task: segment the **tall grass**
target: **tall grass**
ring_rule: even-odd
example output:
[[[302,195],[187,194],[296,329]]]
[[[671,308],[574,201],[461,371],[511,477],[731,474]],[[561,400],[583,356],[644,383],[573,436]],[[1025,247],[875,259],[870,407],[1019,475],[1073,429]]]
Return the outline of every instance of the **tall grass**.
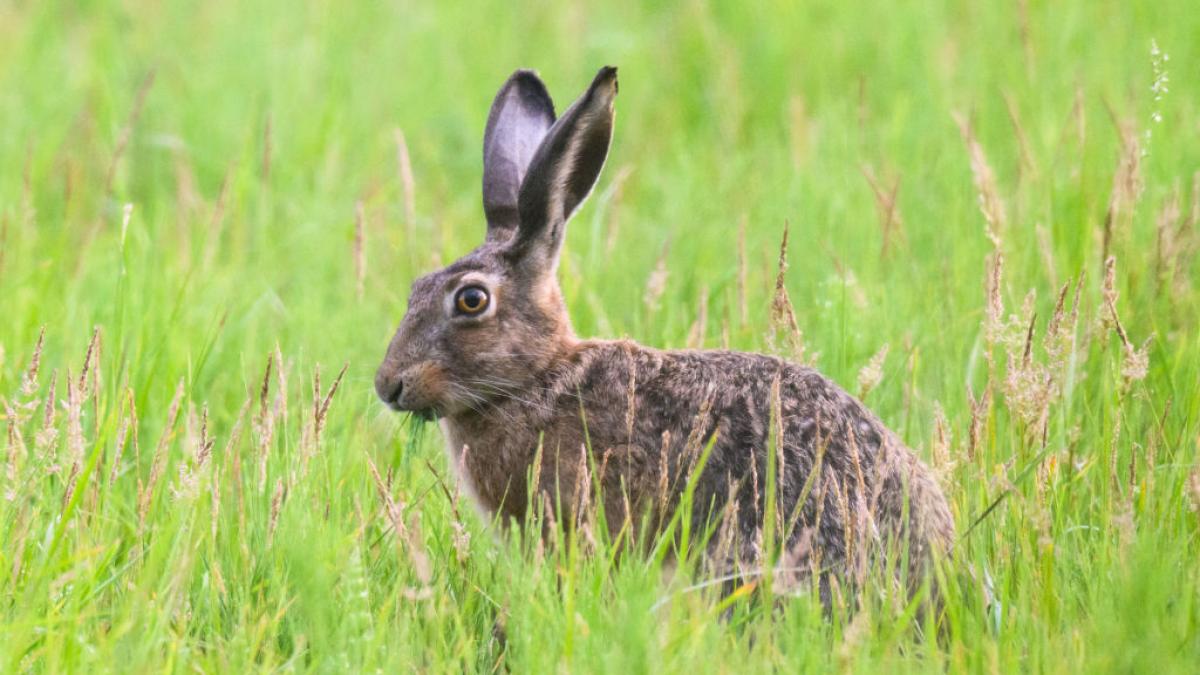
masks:
[[[506,4],[213,3],[11,3],[0,5],[0,663],[3,671],[394,670],[707,672],[781,670],[1191,671],[1200,660],[1200,268],[1199,16],[1187,2],[911,3],[867,10],[842,3],[547,4],[518,11]],[[389,415],[374,399],[370,380],[414,277],[480,242],[479,142],[490,96],[515,66],[538,67],[563,107],[604,62],[621,66],[618,126],[610,163],[592,200],[571,225],[561,278],[577,332],[659,345],[774,350],[814,364],[863,399],[936,469],[961,531],[946,587],[944,627],[934,632],[901,596],[870,585],[858,611],[825,611],[804,587],[779,602],[709,583],[695,564],[663,565],[672,542],[637,551],[606,538],[526,538],[481,519],[447,463],[436,428]]]

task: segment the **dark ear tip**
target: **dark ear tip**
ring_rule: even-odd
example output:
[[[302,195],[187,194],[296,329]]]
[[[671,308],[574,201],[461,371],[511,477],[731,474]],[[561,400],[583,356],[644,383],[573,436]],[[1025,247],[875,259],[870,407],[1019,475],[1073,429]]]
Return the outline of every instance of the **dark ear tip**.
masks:
[[[518,82],[530,84],[542,84],[542,82],[536,71],[532,69],[516,69],[510,77],[509,81],[514,83]]]
[[[515,91],[520,99],[548,112],[551,123],[554,118],[554,107],[553,102],[545,85],[536,72],[531,69],[519,69],[514,71],[501,88],[498,100],[504,92]]]
[[[617,67],[613,66],[604,66],[598,72],[593,82],[593,89],[599,85],[611,83],[614,94],[618,92]]]

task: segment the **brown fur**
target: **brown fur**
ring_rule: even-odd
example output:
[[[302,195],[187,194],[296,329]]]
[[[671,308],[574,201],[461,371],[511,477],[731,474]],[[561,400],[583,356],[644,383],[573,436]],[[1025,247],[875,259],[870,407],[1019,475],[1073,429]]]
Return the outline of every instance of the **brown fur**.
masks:
[[[785,564],[800,578],[837,576],[854,581],[876,560],[907,551],[909,583],[917,583],[933,554],[950,550],[954,528],[947,504],[929,470],[862,403],[812,369],[767,356],[723,351],[661,351],[626,341],[579,340],[572,330],[555,275],[565,222],[594,184],[608,149],[616,90],[615,69],[604,69],[584,96],[548,129],[554,113],[543,86],[531,73],[519,70],[496,96],[485,142],[485,211],[493,216],[485,243],[462,259],[415,282],[406,315],[379,370],[376,390],[394,408],[440,417],[452,463],[483,510],[522,523],[531,503],[527,476],[535,475],[538,501],[554,506],[558,523],[579,523],[579,507],[601,498],[609,530],[637,536],[643,523],[658,534],[677,508],[689,477],[696,479],[690,517],[694,533],[719,523],[706,552],[712,569],[723,572],[761,568],[768,537],[783,545]],[[484,288],[491,298],[487,309],[474,317],[454,310],[455,293],[472,284]],[[775,523],[764,523],[770,493],[775,493]]]

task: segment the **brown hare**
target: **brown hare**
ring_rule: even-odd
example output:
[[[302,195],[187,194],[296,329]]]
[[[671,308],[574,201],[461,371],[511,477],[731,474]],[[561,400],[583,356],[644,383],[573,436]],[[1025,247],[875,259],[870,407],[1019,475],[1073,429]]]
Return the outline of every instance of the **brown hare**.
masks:
[[[625,341],[579,339],[574,332],[555,276],[567,223],[594,186],[604,164],[613,134],[617,70],[602,68],[586,92],[557,119],[545,86],[533,71],[516,71],[499,90],[488,117],[483,146],[483,203],[487,226],[485,242],[461,259],[413,282],[406,312],[375,378],[376,393],[393,409],[440,420],[451,463],[479,507],[504,521],[523,521],[533,499],[564,525],[578,522],[583,505],[603,504],[608,529],[634,537],[661,532],[679,507],[685,486],[691,481],[691,532],[712,532],[705,549],[709,569],[718,574],[751,574],[764,566],[764,529],[774,527],[773,540],[783,546],[779,564],[803,579],[853,578],[888,552],[901,554],[895,573],[917,581],[934,553],[949,551],[954,527],[946,502],[930,472],[893,432],[860,402],[815,370],[769,356],[725,351],[664,351]]]

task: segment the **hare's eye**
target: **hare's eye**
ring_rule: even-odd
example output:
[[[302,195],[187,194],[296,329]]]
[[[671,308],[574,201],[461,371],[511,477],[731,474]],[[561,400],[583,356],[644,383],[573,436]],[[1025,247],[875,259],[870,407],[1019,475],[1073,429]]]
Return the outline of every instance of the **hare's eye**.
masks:
[[[455,302],[455,307],[462,313],[470,315],[478,314],[487,308],[489,301],[489,296],[486,290],[478,286],[469,286],[461,289],[456,293]]]

